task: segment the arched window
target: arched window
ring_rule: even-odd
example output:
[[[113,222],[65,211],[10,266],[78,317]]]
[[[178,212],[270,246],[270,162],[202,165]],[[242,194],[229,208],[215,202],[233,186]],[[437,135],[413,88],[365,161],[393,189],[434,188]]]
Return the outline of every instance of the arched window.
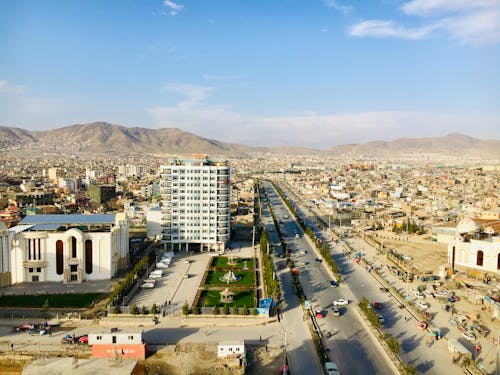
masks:
[[[497,270],[500,270],[500,252],[497,257]]]
[[[92,269],[93,264],[92,259],[92,241],[90,240],[86,240],[85,243],[85,270],[87,274],[91,274],[93,270]]]
[[[75,237],[73,235],[71,238],[71,250],[72,258],[76,258],[77,256],[77,242]]]
[[[483,259],[484,255],[483,251],[479,250],[477,254],[477,260],[476,265],[479,266],[483,266]]]
[[[63,241],[59,240],[57,241],[56,242],[56,272],[58,275],[62,275],[63,273]]]

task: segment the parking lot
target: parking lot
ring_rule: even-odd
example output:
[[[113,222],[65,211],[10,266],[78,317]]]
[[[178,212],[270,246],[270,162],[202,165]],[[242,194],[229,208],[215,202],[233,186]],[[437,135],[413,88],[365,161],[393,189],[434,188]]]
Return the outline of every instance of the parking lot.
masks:
[[[176,252],[169,267],[163,270],[163,277],[156,279],[156,287],[149,289],[145,288],[140,290],[132,299],[128,304],[140,307],[145,306],[149,309],[155,303],[158,307],[165,306],[167,311],[177,310],[186,302],[191,306],[195,298],[206,268],[209,263],[212,256],[217,255],[216,253],[206,253]],[[254,252],[250,244],[246,242],[235,242],[230,244],[231,250],[227,251],[224,255],[228,255],[232,254],[236,257],[254,257]]]

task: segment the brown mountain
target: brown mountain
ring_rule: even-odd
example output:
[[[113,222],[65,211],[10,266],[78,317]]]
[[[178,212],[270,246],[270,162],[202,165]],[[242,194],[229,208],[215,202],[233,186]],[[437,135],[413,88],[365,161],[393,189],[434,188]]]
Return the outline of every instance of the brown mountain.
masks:
[[[428,155],[432,157],[446,156],[468,158],[500,159],[500,140],[483,140],[456,133],[434,138],[403,138],[392,141],[375,141],[362,144],[351,144],[338,146],[322,151],[299,147],[288,146],[269,148],[256,148],[233,143],[227,143],[205,138],[174,128],[151,129],[136,127],[131,128],[102,122],[88,124],[81,124],[45,131],[31,131],[10,127],[0,127],[0,149],[20,148],[37,152],[97,154],[150,154],[203,153],[215,155],[239,155],[251,152],[269,152],[279,154],[303,155],[312,154],[355,158],[360,156],[378,158],[411,157],[415,155]]]
[[[46,152],[65,153],[112,153],[116,154],[127,153],[190,153],[229,154],[247,151],[251,148],[241,145],[221,142],[201,137],[175,128],[149,129],[136,127],[130,128],[102,122],[87,124],[79,124],[46,131],[28,131],[15,128],[0,128],[0,147],[20,146],[27,149],[39,149]]]
[[[327,153],[334,156],[350,156],[354,157],[358,156],[373,157],[391,157],[421,155],[426,155],[430,156],[435,155],[466,158],[500,159],[500,140],[483,140],[457,133],[452,133],[442,137],[420,138],[403,138],[391,141],[374,141],[361,144],[353,144],[337,146],[326,150]]]

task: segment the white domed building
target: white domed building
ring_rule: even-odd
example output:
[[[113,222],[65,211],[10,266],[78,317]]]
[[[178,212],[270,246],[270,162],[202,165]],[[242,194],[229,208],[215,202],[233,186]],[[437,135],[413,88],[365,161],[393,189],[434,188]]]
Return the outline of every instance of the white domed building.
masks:
[[[456,227],[455,238],[448,245],[448,261],[453,270],[470,271],[475,271],[480,274],[489,273],[498,273],[500,276],[500,220],[495,220],[473,219],[467,218],[460,221]]]

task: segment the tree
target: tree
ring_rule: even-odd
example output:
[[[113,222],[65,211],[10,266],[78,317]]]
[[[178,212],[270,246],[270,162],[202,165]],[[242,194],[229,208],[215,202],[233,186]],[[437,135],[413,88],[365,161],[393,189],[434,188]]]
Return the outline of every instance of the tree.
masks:
[[[113,305],[113,310],[111,311],[115,314],[120,314],[121,312],[120,306],[119,305],[115,305],[114,307]]]
[[[137,305],[135,305],[135,304],[131,306],[130,310],[130,314],[135,315],[137,315],[139,313]]]
[[[227,315],[229,314],[229,307],[227,303],[225,305],[224,303],[223,312],[226,316]]]
[[[405,374],[408,375],[415,375],[417,373],[417,369],[414,366],[410,365],[405,365],[404,368]]]
[[[194,305],[193,304],[192,309],[193,314],[198,315],[200,314],[200,307],[198,305]]]
[[[242,311],[241,309],[241,314],[246,316],[247,315],[249,314],[249,310],[246,304],[243,307]]]
[[[186,316],[189,314],[189,306],[187,302],[187,300],[182,307],[182,314]]]
[[[152,306],[151,310],[151,314],[156,315],[157,313],[157,305],[154,303]]]
[[[400,346],[397,340],[397,339],[390,335],[386,337],[386,341],[389,347],[393,353],[397,355],[398,354],[400,353]]]
[[[43,311],[47,312],[48,311],[50,306],[49,303],[49,299],[47,298],[44,303],[43,307]]]
[[[214,306],[212,312],[214,315],[218,315],[219,313],[219,308],[218,306]]]
[[[144,315],[148,314],[147,313],[147,310],[145,306],[143,305],[141,310],[141,314]]]

